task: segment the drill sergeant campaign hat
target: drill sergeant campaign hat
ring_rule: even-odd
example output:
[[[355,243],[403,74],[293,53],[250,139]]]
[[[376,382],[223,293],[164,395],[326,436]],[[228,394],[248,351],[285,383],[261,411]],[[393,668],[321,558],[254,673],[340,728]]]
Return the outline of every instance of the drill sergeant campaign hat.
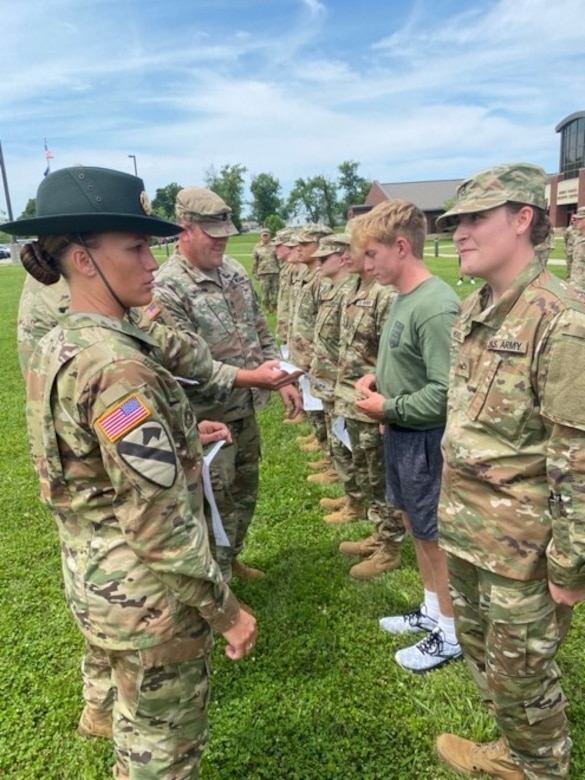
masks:
[[[461,215],[475,213],[496,208],[510,202],[530,205],[546,210],[545,188],[547,181],[546,173],[541,167],[527,163],[510,163],[492,167],[475,174],[461,183],[457,189],[455,205],[437,219],[438,223]]]
[[[121,231],[158,236],[172,236],[181,231],[180,227],[153,214],[142,179],[132,175],[114,170],[96,167],[75,166],[57,170],[45,177],[37,189],[35,217],[19,220],[1,225],[0,229],[12,235],[32,236]]]
[[[205,233],[214,238],[228,237],[239,233],[231,219],[232,210],[218,195],[210,190],[199,187],[191,187],[180,190],[177,195],[175,205],[175,215],[176,219],[198,224]]]
[[[319,246],[313,253],[313,257],[325,258],[335,254],[343,254],[349,245],[350,243],[350,237],[346,234],[341,233],[323,237],[319,242]]]

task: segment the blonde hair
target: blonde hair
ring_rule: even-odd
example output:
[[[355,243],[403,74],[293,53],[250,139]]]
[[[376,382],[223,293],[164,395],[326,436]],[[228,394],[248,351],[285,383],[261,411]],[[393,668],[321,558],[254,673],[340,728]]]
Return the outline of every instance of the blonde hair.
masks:
[[[359,249],[364,249],[369,241],[373,240],[388,246],[393,246],[399,237],[406,239],[414,256],[419,259],[423,258],[426,233],[426,219],[424,213],[415,205],[409,202],[398,199],[394,199],[380,203],[370,211],[357,217],[352,221],[351,230],[352,245]]]

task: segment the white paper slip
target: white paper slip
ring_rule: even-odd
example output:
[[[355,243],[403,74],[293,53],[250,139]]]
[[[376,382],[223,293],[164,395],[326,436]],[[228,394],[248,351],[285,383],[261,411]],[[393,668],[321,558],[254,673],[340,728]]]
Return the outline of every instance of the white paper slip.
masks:
[[[222,439],[217,441],[209,451],[203,456],[202,473],[204,494],[211,511],[212,524],[216,545],[223,547],[230,547],[229,541],[226,535],[213,493],[210,475],[210,466],[217,453],[225,443],[226,440]]]
[[[310,378],[306,375],[302,375],[299,380],[299,385],[301,390],[302,396],[303,409],[306,411],[319,411],[323,410],[323,404],[321,400],[312,395],[311,390],[311,385]]]
[[[349,451],[352,451],[351,443],[348,432],[346,426],[346,422],[344,416],[337,416],[334,421],[332,425],[332,431],[335,435]]]
[[[198,385],[201,383],[197,380],[180,376],[174,376],[173,378],[177,381],[182,385],[190,386],[194,385]]]
[[[278,369],[284,371],[289,374],[297,373],[303,370],[293,364],[283,360],[279,362]]]
[[[280,352],[282,357],[284,361],[288,360],[289,354],[289,349],[287,344],[281,344],[280,347]]]

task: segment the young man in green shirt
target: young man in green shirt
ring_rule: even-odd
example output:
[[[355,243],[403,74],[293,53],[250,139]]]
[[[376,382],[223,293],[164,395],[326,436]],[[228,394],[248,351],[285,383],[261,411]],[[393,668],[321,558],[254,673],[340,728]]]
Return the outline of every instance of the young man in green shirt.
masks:
[[[442,465],[440,444],[445,424],[451,328],[459,307],[459,300],[450,287],[428,271],[423,260],[426,221],[423,213],[413,204],[398,199],[377,205],[372,211],[356,220],[351,239],[366,252],[366,266],[381,285],[393,284],[399,292],[392,305],[382,333],[375,374],[364,375],[355,386],[364,395],[355,405],[371,417],[385,423],[384,437],[388,502],[404,511],[414,543],[417,562],[424,588],[424,601],[413,613],[383,618],[380,623],[382,629],[397,635],[420,631],[429,632],[422,640],[397,652],[395,658],[402,667],[419,672],[428,671],[462,654],[455,633],[445,554],[438,546],[437,515]]]

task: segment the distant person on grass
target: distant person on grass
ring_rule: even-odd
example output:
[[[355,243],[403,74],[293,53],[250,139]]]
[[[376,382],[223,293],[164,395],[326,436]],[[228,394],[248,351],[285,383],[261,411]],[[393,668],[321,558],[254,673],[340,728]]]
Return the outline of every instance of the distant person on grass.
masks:
[[[413,204],[398,199],[377,205],[371,212],[356,219],[351,239],[366,252],[365,266],[382,285],[394,285],[398,293],[392,304],[382,334],[375,373],[367,375],[357,382],[356,389],[364,395],[355,405],[372,418],[385,422],[384,436],[388,501],[405,512],[414,542],[416,557],[424,588],[424,601],[414,612],[384,618],[379,622],[383,629],[394,634],[427,631],[427,635],[417,643],[398,651],[394,657],[401,666],[416,672],[428,671],[462,654],[455,633],[445,554],[438,545],[437,513],[442,467],[440,444],[447,412],[447,392],[451,330],[460,302],[451,287],[428,271],[423,260],[426,225],[425,215]]]
[[[494,716],[501,738],[483,745],[446,733],[436,742],[440,758],[460,773],[516,780],[567,777],[571,742],[555,656],[569,626],[573,606],[585,599],[585,295],[568,287],[544,267],[534,252],[550,230],[545,201],[546,173],[535,165],[519,163],[496,166],[471,176],[459,186],[454,207],[443,216],[455,222],[454,240],[462,258],[462,270],[485,280],[486,284],[465,301],[454,327],[447,426],[443,440],[444,465],[439,526],[442,547],[447,551],[458,639],[482,698]]]
[[[149,248],[149,235],[175,235],[178,226],[152,216],[142,180],[114,170],[78,166],[54,172],[40,183],[36,200],[36,217],[3,225],[2,229],[14,235],[38,234],[40,240],[26,244],[20,254],[26,270],[46,285],[66,278],[71,296],[70,308],[55,328],[39,342],[27,365],[27,414],[32,460],[40,481],[42,499],[54,516],[59,531],[66,599],[86,642],[103,650],[109,661],[116,693],[113,704],[114,777],[120,778],[196,778],[208,731],[209,661],[213,627],[228,640],[227,655],[235,660],[248,655],[256,641],[256,621],[238,605],[211,556],[203,514],[200,478],[201,444],[193,414],[177,381],[161,366],[159,346],[132,323],[129,310],[150,303],[156,263]],[[209,442],[222,426],[213,423],[200,437]]]

